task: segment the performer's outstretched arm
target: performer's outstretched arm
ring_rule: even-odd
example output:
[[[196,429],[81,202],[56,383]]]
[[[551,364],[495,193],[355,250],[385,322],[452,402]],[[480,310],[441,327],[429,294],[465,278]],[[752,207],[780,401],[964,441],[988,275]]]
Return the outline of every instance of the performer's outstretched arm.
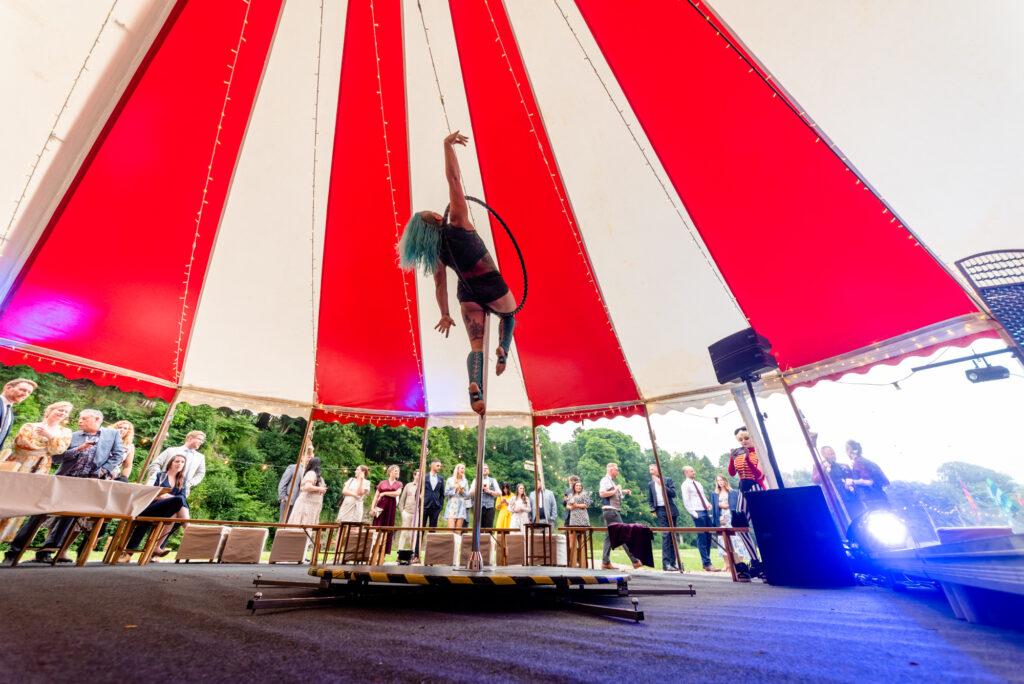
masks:
[[[468,141],[467,137],[456,131],[444,139],[444,145],[446,177],[449,186],[450,202],[450,208],[449,221],[451,225],[469,229],[473,228],[468,217],[468,208],[462,185],[461,173],[454,148],[456,144],[465,146]]]
[[[443,264],[439,264],[434,272],[435,288],[435,295],[441,314],[441,318],[435,329],[444,334],[447,339],[450,328],[456,325],[449,313],[448,297],[446,275],[446,270]]]

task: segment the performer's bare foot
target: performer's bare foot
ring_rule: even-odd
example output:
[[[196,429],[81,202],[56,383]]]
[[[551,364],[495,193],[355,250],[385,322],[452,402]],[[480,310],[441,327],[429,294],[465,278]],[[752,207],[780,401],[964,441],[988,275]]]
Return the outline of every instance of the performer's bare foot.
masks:
[[[499,345],[496,350],[496,375],[499,376],[505,371],[507,363],[507,355],[504,349]]]
[[[469,387],[471,407],[474,411],[480,415],[484,415],[486,409],[486,405],[479,386],[476,382],[472,382]]]

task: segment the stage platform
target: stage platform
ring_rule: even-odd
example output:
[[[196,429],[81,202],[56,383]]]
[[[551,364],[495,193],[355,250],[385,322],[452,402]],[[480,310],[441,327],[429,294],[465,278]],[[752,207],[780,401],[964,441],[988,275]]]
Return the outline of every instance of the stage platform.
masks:
[[[485,585],[499,587],[517,586],[564,585],[574,586],[608,584],[624,587],[631,577],[626,572],[572,568],[537,566],[503,566],[481,571],[472,572],[457,566],[410,566],[394,565],[376,566],[354,565],[318,565],[309,568],[309,575],[328,580],[343,580],[373,583],[387,583],[444,586],[459,585]]]

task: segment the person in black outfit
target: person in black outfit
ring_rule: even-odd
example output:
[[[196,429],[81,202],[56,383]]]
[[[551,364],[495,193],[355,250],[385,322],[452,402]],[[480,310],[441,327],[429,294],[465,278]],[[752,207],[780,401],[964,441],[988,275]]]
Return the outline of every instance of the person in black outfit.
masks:
[[[664,483],[669,499],[669,505],[668,510],[671,514],[671,525],[663,500],[663,495],[657,466],[652,463],[649,467],[651,479],[648,485],[648,503],[650,511],[655,515],[658,527],[675,527],[679,513],[674,500],[677,494],[674,482],[671,477],[664,477]],[[662,533],[662,565],[664,571],[677,571],[675,552],[670,533]]]
[[[884,490],[891,483],[877,464],[863,457],[862,452],[862,447],[856,440],[848,440],[846,444],[847,455],[851,458],[852,462],[851,474],[844,482],[848,490],[852,491],[864,510],[869,511],[889,507],[889,501]]]
[[[470,403],[473,410],[482,415],[487,410],[483,396],[483,346],[485,315],[488,310],[499,315],[499,342],[496,352],[496,375],[504,373],[513,338],[517,301],[509,289],[485,245],[469,219],[469,213],[454,145],[466,145],[468,138],[457,131],[444,139],[445,166],[450,198],[449,223],[445,224],[443,215],[430,211],[422,211],[413,215],[407,223],[398,247],[401,268],[411,271],[421,266],[426,275],[434,275],[435,295],[442,316],[435,329],[447,336],[455,323],[449,312],[447,284],[447,268],[452,268],[458,276],[457,296],[471,344],[471,351],[467,359]]]

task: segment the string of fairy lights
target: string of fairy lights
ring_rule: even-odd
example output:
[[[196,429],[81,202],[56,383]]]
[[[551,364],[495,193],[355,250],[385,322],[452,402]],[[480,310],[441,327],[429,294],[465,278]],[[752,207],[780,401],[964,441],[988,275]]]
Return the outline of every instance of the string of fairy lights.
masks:
[[[710,257],[691,223],[681,209],[672,193],[656,169],[648,150],[639,139],[635,129],[626,116],[627,108],[619,105],[616,101],[607,82],[601,74],[572,24],[568,15],[562,8],[558,0],[553,0],[557,8],[583,55],[584,60],[588,63],[644,160],[645,166],[649,169],[665,195],[667,200],[685,228],[692,242],[732,302],[738,313],[744,314],[731,290],[725,283],[717,267]]]
[[[313,126],[314,130],[312,160],[311,197],[311,218],[310,253],[311,260],[310,281],[311,349],[314,364],[313,383],[313,402],[319,401],[320,392],[318,366],[318,336],[316,274],[317,189],[319,156],[319,111],[320,77],[322,65],[322,49],[324,14],[324,2],[321,0],[319,6],[319,19],[315,75],[314,107]]]
[[[220,135],[222,130],[231,93],[231,89],[240,52],[246,40],[244,36],[251,7],[249,0],[240,0],[246,5],[239,33],[239,37],[235,47],[230,50],[233,55],[231,63],[227,64],[227,79],[223,81],[225,86],[224,94],[208,165],[199,207],[196,213],[195,226],[183,283],[184,289],[181,297],[182,307],[179,319],[173,366],[173,378],[179,380],[181,371],[182,342],[186,331],[189,307],[188,303],[189,291],[205,206],[209,204],[207,197],[214,178],[212,174],[218,148],[221,144]]]
[[[40,152],[36,154],[30,170],[26,177],[26,181],[18,198],[14,201],[15,207],[0,239],[0,258],[12,230],[19,210],[40,167],[46,153],[50,151],[49,146],[50,142],[55,140],[61,142],[56,132],[62,121],[64,114],[69,108],[69,104],[79,82],[83,75],[88,69],[88,65],[94,51],[101,43],[101,38],[118,4],[118,0],[114,0],[101,25],[70,87],[41,148]]]
[[[378,101],[380,110],[385,156],[386,179],[389,186],[396,245],[400,241],[402,226],[395,195],[396,191],[391,164],[391,152],[388,134],[388,123],[384,103],[384,92],[380,66],[381,56],[378,38],[374,2],[369,2],[371,29],[374,45],[374,61]],[[426,400],[423,372],[423,368],[420,358],[413,319],[412,306],[414,306],[414,297],[410,297],[409,286],[412,275],[396,269],[402,283],[411,347],[417,371],[417,379],[422,397]]]

